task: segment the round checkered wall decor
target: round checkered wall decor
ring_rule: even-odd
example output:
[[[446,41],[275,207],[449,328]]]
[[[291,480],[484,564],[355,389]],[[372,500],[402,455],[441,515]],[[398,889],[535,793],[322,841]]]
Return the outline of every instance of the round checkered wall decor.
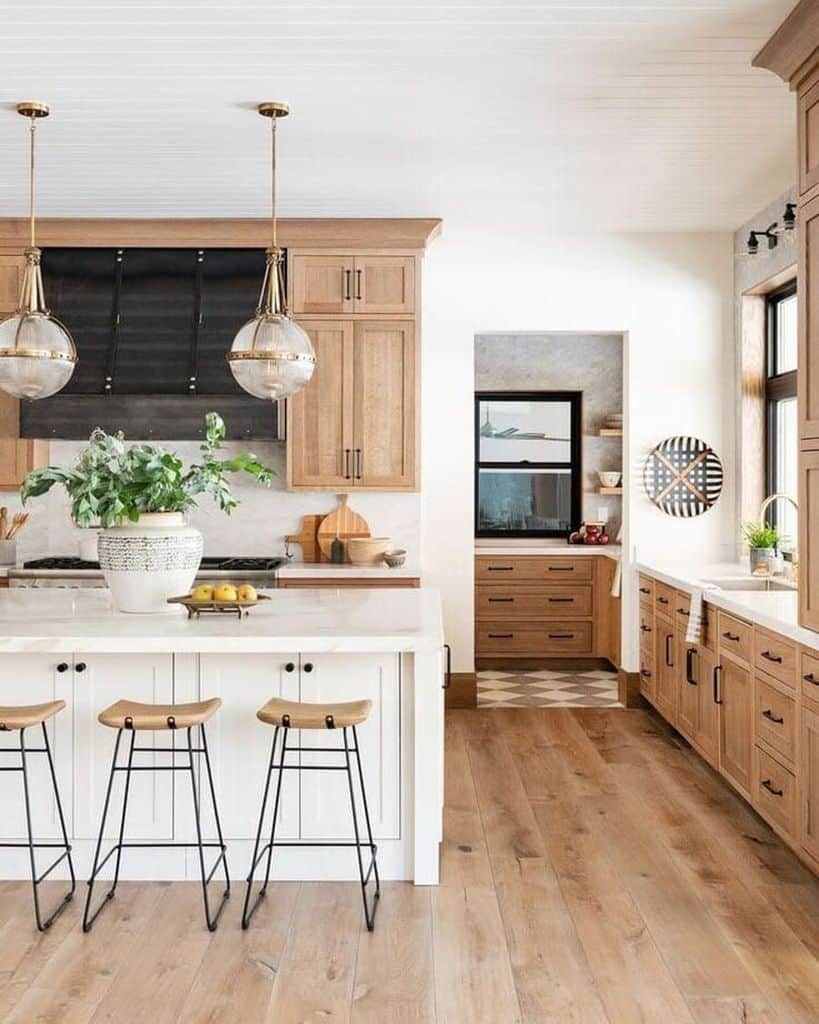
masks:
[[[721,461],[714,451],[702,440],[688,436],[676,436],[667,438],[655,446],[647,458],[644,469],[644,483],[649,499],[665,513],[677,517],[691,517],[700,515],[713,506],[718,499],[722,490],[723,476]]]

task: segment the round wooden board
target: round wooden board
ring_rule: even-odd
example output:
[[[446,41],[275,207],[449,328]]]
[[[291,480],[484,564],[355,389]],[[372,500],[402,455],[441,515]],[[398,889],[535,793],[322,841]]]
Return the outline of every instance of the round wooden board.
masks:
[[[317,538],[320,550],[329,559],[331,555],[332,542],[338,537],[343,542],[354,537],[371,537],[369,525],[365,519],[350,508],[347,503],[348,494],[339,494],[339,507],[323,519],[318,531]],[[345,542],[345,562],[349,561]]]

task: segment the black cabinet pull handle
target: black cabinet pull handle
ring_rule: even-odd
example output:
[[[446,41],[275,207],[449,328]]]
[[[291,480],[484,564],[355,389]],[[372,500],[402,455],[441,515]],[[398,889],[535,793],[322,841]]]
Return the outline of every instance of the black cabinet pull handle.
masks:
[[[645,624],[641,624],[640,626],[640,630],[645,633],[647,633],[651,632],[651,627]]]
[[[345,292],[344,297],[345,301],[349,301],[352,297],[351,292],[351,281],[352,271],[349,269],[344,269],[344,284]]]
[[[354,471],[354,479],[360,480],[362,477],[362,469],[363,465],[362,450],[356,447],[353,452],[355,458]]]
[[[575,634],[571,633],[557,633],[555,634],[549,633],[548,636],[549,639],[573,639]]]
[[[86,663],[82,662],[78,662],[75,666],[76,672],[81,673],[85,671],[87,667]]]
[[[57,672],[62,673],[66,672],[69,668],[68,663],[64,662],[59,662],[56,667]]]
[[[489,603],[514,603],[514,597],[489,597],[488,600]]]
[[[666,634],[665,639],[665,662],[667,667],[673,668],[675,666],[671,660],[670,649],[670,644],[673,639],[673,634]]]
[[[781,788],[777,789],[769,778],[761,781],[761,785],[769,791],[773,795],[777,797],[783,796],[783,791]]]
[[[362,271],[358,268],[355,273],[356,273],[356,293],[355,297],[358,301],[362,299],[362,295],[361,291],[362,287]]]
[[[442,688],[445,690],[450,688],[452,680],[452,657],[451,646],[445,643],[444,646],[446,660],[445,675],[445,681]]]
[[[651,592],[649,588],[645,587],[639,587],[639,592],[643,594],[650,594]]]
[[[657,598],[658,603],[666,605],[669,604],[669,600],[666,598],[661,596]]]
[[[811,684],[819,686],[819,680],[812,673],[808,673],[803,676],[803,680]]]
[[[489,638],[513,638],[514,634],[510,633],[501,634],[489,633]]]
[[[686,650],[686,682],[692,685],[698,685],[696,680],[693,677],[693,660],[696,653],[696,648],[691,647]]]
[[[295,664],[292,662],[288,662],[285,666],[285,671],[288,673],[292,673],[295,669]]]
[[[351,453],[351,449],[345,447],[344,452],[344,478],[348,480],[352,478],[350,463]]]
[[[548,600],[549,603],[573,603],[575,598],[568,597],[549,597]]]
[[[682,607],[681,607],[677,609],[678,613],[686,617],[690,617],[690,611]]]
[[[740,636],[737,634],[733,634],[728,631],[721,633],[724,638],[734,642],[738,642],[740,640]]]
[[[312,672],[314,667],[312,663],[308,662],[303,665],[303,670],[306,674]]]
[[[641,675],[646,678],[651,678],[651,672],[647,669],[641,669]]]
[[[781,664],[783,660],[781,656],[777,656],[770,653],[770,651],[762,651],[760,656],[776,664]]]
[[[713,670],[712,682],[713,686],[713,701],[717,704],[722,704],[723,702],[720,692],[720,685],[722,673],[722,665],[716,665]]]
[[[571,572],[575,571],[575,566],[550,566],[546,568],[548,572]]]
[[[514,570],[514,566],[488,566],[487,568],[489,572],[495,572],[500,571],[505,572]]]
[[[775,715],[771,709],[765,709],[762,713],[765,718],[776,724],[784,724],[784,717],[780,717]]]

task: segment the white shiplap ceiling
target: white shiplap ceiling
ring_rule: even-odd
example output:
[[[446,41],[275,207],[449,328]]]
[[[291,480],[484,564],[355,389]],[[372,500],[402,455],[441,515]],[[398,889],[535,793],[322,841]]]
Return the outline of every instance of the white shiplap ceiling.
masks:
[[[25,211],[25,123],[12,112],[17,99],[42,99],[53,106],[40,131],[40,213],[55,216],[263,216],[267,210],[267,125],[251,111],[259,99],[285,99],[294,113],[280,128],[281,208],[283,216],[425,216],[597,229],[733,229],[791,184],[795,176],[794,99],[771,73],[750,68],[750,59],[790,10],[796,0],[586,0],[410,2],[399,0],[199,3],[172,0],[51,3],[31,0],[5,5],[0,43],[0,216]]]

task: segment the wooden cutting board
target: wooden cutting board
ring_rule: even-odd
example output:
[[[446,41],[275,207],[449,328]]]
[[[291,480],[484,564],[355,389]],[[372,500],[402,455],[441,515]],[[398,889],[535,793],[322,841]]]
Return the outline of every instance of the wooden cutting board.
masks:
[[[338,494],[339,507],[323,519],[318,531],[318,543],[321,553],[328,559],[330,558],[332,542],[337,537],[343,542],[354,537],[367,537],[371,536],[369,526],[366,520],[347,505],[348,494]],[[350,561],[347,552],[345,543],[345,561]]]
[[[325,517],[321,515],[307,515],[302,517],[300,532],[294,535],[287,535],[284,540],[291,544],[299,544],[302,551],[302,560],[306,563],[316,563],[322,561],[322,555],[319,547],[317,535],[320,524]]]

